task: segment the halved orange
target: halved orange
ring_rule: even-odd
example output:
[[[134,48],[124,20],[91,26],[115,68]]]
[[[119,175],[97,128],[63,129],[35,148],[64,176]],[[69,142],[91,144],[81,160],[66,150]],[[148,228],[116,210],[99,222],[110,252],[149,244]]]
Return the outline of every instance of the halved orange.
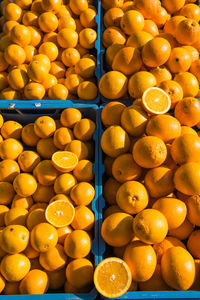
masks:
[[[67,200],[57,200],[48,205],[45,211],[45,216],[47,221],[52,225],[58,228],[60,227],[64,227],[65,226],[70,225],[74,218],[75,212],[74,206]]]
[[[132,277],[131,272],[128,265],[127,266],[126,262],[119,258],[113,257],[109,257],[100,262],[98,266],[96,268],[94,274],[94,283],[96,288],[99,293],[105,297],[110,298],[116,298],[121,296],[128,291],[132,281]]]
[[[166,92],[159,88],[155,87],[150,87],[143,93],[142,100],[142,104],[144,108],[148,113],[153,114],[163,114],[169,111],[169,110],[171,106],[171,100],[169,96]]]
[[[54,166],[58,171],[66,173],[71,171],[75,168],[78,163],[78,157],[73,152],[67,151],[58,151],[53,154],[51,159]]]

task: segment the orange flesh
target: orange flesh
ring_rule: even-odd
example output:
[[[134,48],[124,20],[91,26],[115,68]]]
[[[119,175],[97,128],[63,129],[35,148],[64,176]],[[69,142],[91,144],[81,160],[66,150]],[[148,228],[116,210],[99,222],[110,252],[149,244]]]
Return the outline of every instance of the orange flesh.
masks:
[[[58,166],[62,168],[67,170],[68,169],[73,170],[71,169],[75,168],[78,162],[78,158],[77,157],[74,153],[67,151],[59,151],[55,153],[54,153],[52,157],[53,162]]]
[[[145,94],[145,96],[143,102],[144,106],[150,111],[160,113],[164,111],[168,108],[169,104],[169,100],[167,96],[163,93],[158,90],[152,90]]]
[[[51,224],[56,227],[61,227],[69,225],[73,220],[75,212],[73,205],[68,201],[66,200],[59,200],[52,202],[47,208],[45,214],[47,221]]]

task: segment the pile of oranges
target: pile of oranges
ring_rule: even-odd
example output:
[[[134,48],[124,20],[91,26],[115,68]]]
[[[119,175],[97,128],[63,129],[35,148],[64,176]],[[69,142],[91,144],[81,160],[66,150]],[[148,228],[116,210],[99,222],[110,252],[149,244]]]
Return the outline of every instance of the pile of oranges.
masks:
[[[146,89],[154,86],[159,87],[172,96],[172,106],[183,97],[193,96],[191,97],[199,97],[200,65],[199,55],[200,47],[200,7],[196,4],[194,0],[136,0],[130,1],[118,0],[102,0],[102,5],[104,9],[104,21],[105,29],[102,35],[102,43],[106,49],[105,54],[105,67],[107,72],[102,77],[99,83],[99,88],[102,95],[108,99],[115,99],[140,98]]]
[[[96,98],[97,94],[96,78],[95,77],[96,58],[91,51],[95,46],[95,42],[97,38],[96,25],[96,9],[92,1],[82,0],[83,1],[75,0],[66,1],[58,0],[18,0],[14,1],[6,0],[2,0],[0,7],[1,13],[0,24],[2,32],[0,36],[0,99],[12,100],[15,99],[58,99],[62,100],[73,99],[92,100]]]
[[[32,123],[23,126],[15,120],[4,121],[1,114],[0,174],[0,292],[6,295],[29,294],[43,294],[50,290],[63,289],[67,293],[78,293],[87,292],[91,289],[93,281],[93,259],[90,253],[95,219],[91,206],[95,196],[93,167],[94,145],[92,139],[96,126],[92,120],[83,117],[80,111],[74,108],[68,108],[62,111],[60,119],[55,120],[49,116],[40,116]]]

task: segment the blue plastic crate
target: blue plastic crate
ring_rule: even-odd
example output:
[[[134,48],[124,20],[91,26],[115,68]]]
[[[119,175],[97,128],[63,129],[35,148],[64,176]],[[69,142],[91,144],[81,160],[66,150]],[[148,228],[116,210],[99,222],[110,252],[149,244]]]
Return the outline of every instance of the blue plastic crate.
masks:
[[[99,218],[98,211],[98,184],[99,180],[98,173],[98,162],[99,150],[98,143],[99,121],[99,111],[97,105],[84,105],[80,106],[74,105],[67,105],[67,102],[63,101],[63,105],[55,110],[46,109],[44,110],[39,109],[35,110],[15,110],[9,111],[1,108],[0,112],[3,116],[5,121],[8,120],[15,120],[19,122],[23,125],[33,122],[40,116],[45,115],[51,116],[52,118],[57,119],[60,117],[61,112],[63,108],[73,107],[78,109],[82,113],[83,117],[88,118],[94,121],[96,125],[96,129],[93,135],[93,140],[95,143],[95,155],[93,165],[93,171],[95,176],[94,180],[95,190],[95,197],[92,203],[92,209],[95,215],[94,234],[94,238],[92,242],[92,248],[91,252],[93,256],[94,266],[95,268],[98,263],[98,237],[99,227],[98,222]],[[79,294],[67,294],[62,292],[64,291],[59,291],[55,293],[51,293],[42,295],[12,295],[14,296],[0,295],[1,299],[8,299],[15,300],[19,298],[24,299],[34,300],[36,296],[38,300],[43,300],[41,299],[51,300],[55,299],[62,300],[81,299],[94,300],[97,296],[97,292],[94,287],[89,293]]]
[[[15,107],[22,108],[26,107],[31,109],[37,107],[38,103],[40,102],[44,102],[44,106],[48,108],[49,107],[53,108],[60,107],[61,104],[64,100],[58,100],[53,100],[4,100],[0,100],[0,107],[7,107],[7,108],[11,107],[11,108]],[[100,0],[94,0],[94,4],[97,10],[96,20],[97,24],[97,39],[95,43],[95,48],[92,50],[97,59],[97,62],[95,70],[95,74],[97,81],[97,86],[101,76],[101,58],[100,54],[101,36],[101,4]],[[98,93],[96,99],[92,100],[83,100],[79,99],[75,100],[65,100],[67,102],[67,105],[77,105],[81,104],[85,105],[85,104],[89,105],[98,104],[100,103],[100,93],[98,89]],[[0,0],[1,3],[2,0]]]
[[[103,162],[103,152],[101,148],[100,143],[101,137],[104,131],[102,122],[101,121],[101,112],[105,104],[101,106],[100,105],[99,112],[99,203],[99,222],[98,220],[99,228],[99,253],[98,262],[100,263],[107,256],[104,256],[104,255],[106,251],[106,244],[101,236],[101,228],[103,220],[103,210],[106,206],[106,204],[105,200],[103,196],[103,190],[104,178],[105,168]],[[200,291],[144,291],[138,291],[136,292],[128,292],[123,295],[120,297],[114,299],[124,299],[135,300],[146,299],[144,300],[151,299],[200,299]],[[102,296],[100,297],[103,299],[109,299]]]

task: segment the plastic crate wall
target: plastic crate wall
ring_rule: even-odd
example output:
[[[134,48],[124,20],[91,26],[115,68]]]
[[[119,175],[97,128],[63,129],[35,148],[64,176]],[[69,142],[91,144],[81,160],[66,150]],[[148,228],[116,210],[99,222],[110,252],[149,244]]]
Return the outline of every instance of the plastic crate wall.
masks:
[[[98,106],[94,105],[83,105],[79,107],[76,105],[68,105],[63,101],[65,104],[55,110],[49,110],[45,109],[45,111],[40,109],[28,111],[26,110],[10,110],[6,112],[0,108],[0,112],[3,116],[5,121],[8,120],[15,120],[24,125],[35,121],[38,117],[42,115],[46,115],[50,116],[55,119],[58,119],[63,108],[73,107],[79,109],[85,118],[89,118],[94,121],[96,125],[96,129],[93,135],[93,139],[95,143],[95,156],[93,166],[93,170],[95,177],[94,181],[95,185],[95,197],[92,203],[92,209],[95,215],[94,234],[94,238],[92,242],[92,247],[91,252],[93,256],[94,260],[94,267],[97,266],[99,260],[98,249],[98,238],[99,226],[98,222],[99,218],[98,211],[98,165],[98,154],[99,150],[98,145],[99,119],[98,115],[99,113]],[[60,300],[76,300],[81,299],[94,300],[97,296],[97,292],[94,287],[89,293],[81,294],[67,294],[60,291],[57,293],[53,292],[48,294],[40,295],[15,295],[11,296],[3,295],[0,296],[2,300],[5,299],[15,300],[19,299],[28,300],[51,300],[55,299]]]

